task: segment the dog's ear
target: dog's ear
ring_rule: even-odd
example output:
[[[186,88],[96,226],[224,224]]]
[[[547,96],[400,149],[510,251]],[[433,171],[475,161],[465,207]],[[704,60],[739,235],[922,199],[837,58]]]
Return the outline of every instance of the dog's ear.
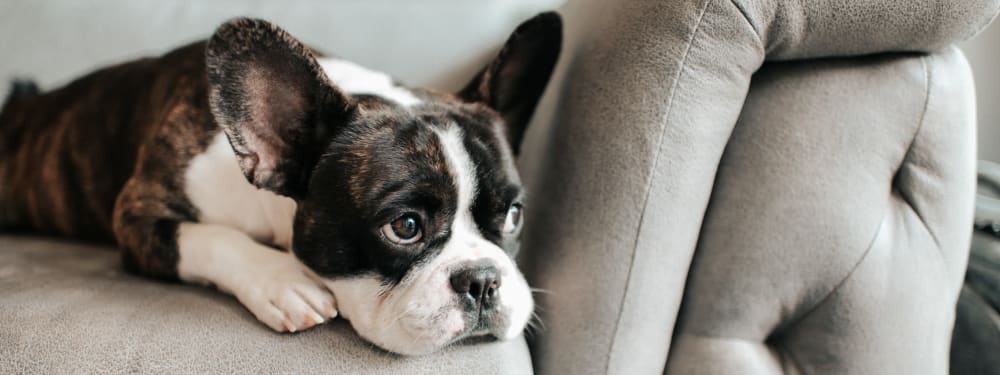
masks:
[[[507,128],[507,137],[515,154],[519,152],[521,138],[539,100],[543,93],[559,55],[562,42],[562,20],[556,12],[546,12],[538,15],[522,23],[512,34],[497,56],[458,93],[459,97],[467,101],[484,103],[501,114]]]
[[[212,113],[227,135],[247,179],[256,186],[295,199],[304,197],[311,171],[325,146],[331,127],[345,120],[353,107],[348,98],[331,84],[319,66],[311,50],[281,29],[266,21],[241,18],[229,21],[218,28],[207,44],[206,61],[209,86],[209,97]]]

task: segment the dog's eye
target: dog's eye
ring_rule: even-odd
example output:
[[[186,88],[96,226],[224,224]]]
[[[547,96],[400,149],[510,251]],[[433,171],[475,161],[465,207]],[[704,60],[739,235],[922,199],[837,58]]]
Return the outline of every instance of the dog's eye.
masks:
[[[405,245],[414,243],[420,240],[422,236],[421,226],[419,217],[413,214],[405,214],[382,226],[382,234],[393,243]]]
[[[522,215],[523,209],[522,205],[518,203],[513,203],[508,210],[502,230],[506,234],[511,234],[516,232],[521,225],[522,221]]]

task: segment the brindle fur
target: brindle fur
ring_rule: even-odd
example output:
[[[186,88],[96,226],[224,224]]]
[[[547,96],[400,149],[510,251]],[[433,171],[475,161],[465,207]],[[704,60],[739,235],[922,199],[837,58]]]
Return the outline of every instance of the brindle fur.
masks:
[[[130,252],[125,253],[126,263],[154,276],[174,278],[177,254],[173,244],[176,221],[193,220],[197,213],[183,193],[180,171],[188,160],[202,152],[218,129],[208,110],[203,43],[195,43],[157,58],[144,59],[100,70],[46,94],[12,99],[0,115],[0,182],[0,206],[9,211],[4,227],[27,228],[45,234],[108,242],[115,240]]]
[[[378,97],[358,95],[349,98],[330,84],[312,56],[316,54],[270,23],[243,19],[224,24],[209,42],[194,43],[157,58],[144,59],[100,70],[56,90],[36,96],[28,86],[12,95],[0,114],[0,230],[25,229],[47,234],[118,243],[126,265],[139,273],[164,279],[177,279],[177,228],[181,222],[197,221],[198,211],[185,196],[184,173],[191,159],[204,152],[218,131],[226,131],[245,176],[255,185],[296,199],[300,205],[295,220],[295,255],[321,275],[348,275],[375,269],[388,280],[398,280],[413,261],[432,255],[382,254],[362,218],[375,220],[375,210],[404,175],[418,173],[414,181],[433,176],[442,180],[419,186],[422,195],[453,204],[452,180],[432,129],[416,124],[454,123],[463,127],[465,145],[477,165],[500,165],[499,155],[516,148],[558,55],[561,24],[556,14],[543,14],[522,26],[507,45],[523,47],[518,54],[506,49],[457,96],[423,90],[414,91],[425,103],[405,111]],[[498,232],[507,208],[520,193],[520,186],[502,171],[482,168],[480,180],[491,182],[481,187],[472,207],[476,221],[488,239],[516,252],[516,239],[502,239]],[[451,214],[444,203],[433,220],[445,221]],[[313,184],[325,193],[300,200]],[[447,236],[444,223],[427,223],[440,228],[439,240]],[[235,100],[219,101],[220,92]]]

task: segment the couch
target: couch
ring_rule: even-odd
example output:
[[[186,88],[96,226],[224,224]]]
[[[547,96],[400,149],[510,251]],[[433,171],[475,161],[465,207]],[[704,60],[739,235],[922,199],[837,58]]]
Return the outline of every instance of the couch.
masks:
[[[568,33],[559,67],[527,134],[520,165],[530,191],[521,263],[537,294],[543,327],[515,341],[468,341],[424,357],[401,357],[380,351],[356,337],[342,320],[296,334],[273,334],[230,298],[202,288],[153,282],[124,273],[111,246],[13,235],[0,236],[0,373],[186,372],[323,373],[539,373],[554,374],[737,373],[947,373],[950,337],[968,253],[975,178],[975,115],[972,74],[954,43],[972,36],[996,16],[1000,0],[862,1],[613,0],[470,2],[432,0],[415,2],[298,0],[291,2],[239,1],[17,1],[0,2],[1,78],[29,75],[49,88],[102,64],[162,51],[209,34],[216,23],[236,14],[270,18],[313,46],[392,73],[407,83],[455,90],[494,53],[515,24],[540,10],[560,8]]]

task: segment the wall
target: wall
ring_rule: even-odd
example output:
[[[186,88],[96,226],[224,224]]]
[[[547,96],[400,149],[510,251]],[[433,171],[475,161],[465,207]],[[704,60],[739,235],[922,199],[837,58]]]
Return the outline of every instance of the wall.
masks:
[[[520,22],[541,11],[557,8],[564,0],[502,0],[490,1],[424,0],[411,2],[390,0],[297,0],[292,2],[264,0],[217,0],[207,1],[161,0],[157,1],[111,0],[80,1],[74,0],[0,0],[0,101],[6,95],[8,79],[15,77],[33,78],[45,89],[55,88],[96,68],[145,56],[157,55],[192,41],[207,38],[220,23],[235,16],[261,17],[276,23],[304,42],[325,53],[341,56],[371,68],[385,71],[408,84],[446,89],[459,88],[487,62]]]

